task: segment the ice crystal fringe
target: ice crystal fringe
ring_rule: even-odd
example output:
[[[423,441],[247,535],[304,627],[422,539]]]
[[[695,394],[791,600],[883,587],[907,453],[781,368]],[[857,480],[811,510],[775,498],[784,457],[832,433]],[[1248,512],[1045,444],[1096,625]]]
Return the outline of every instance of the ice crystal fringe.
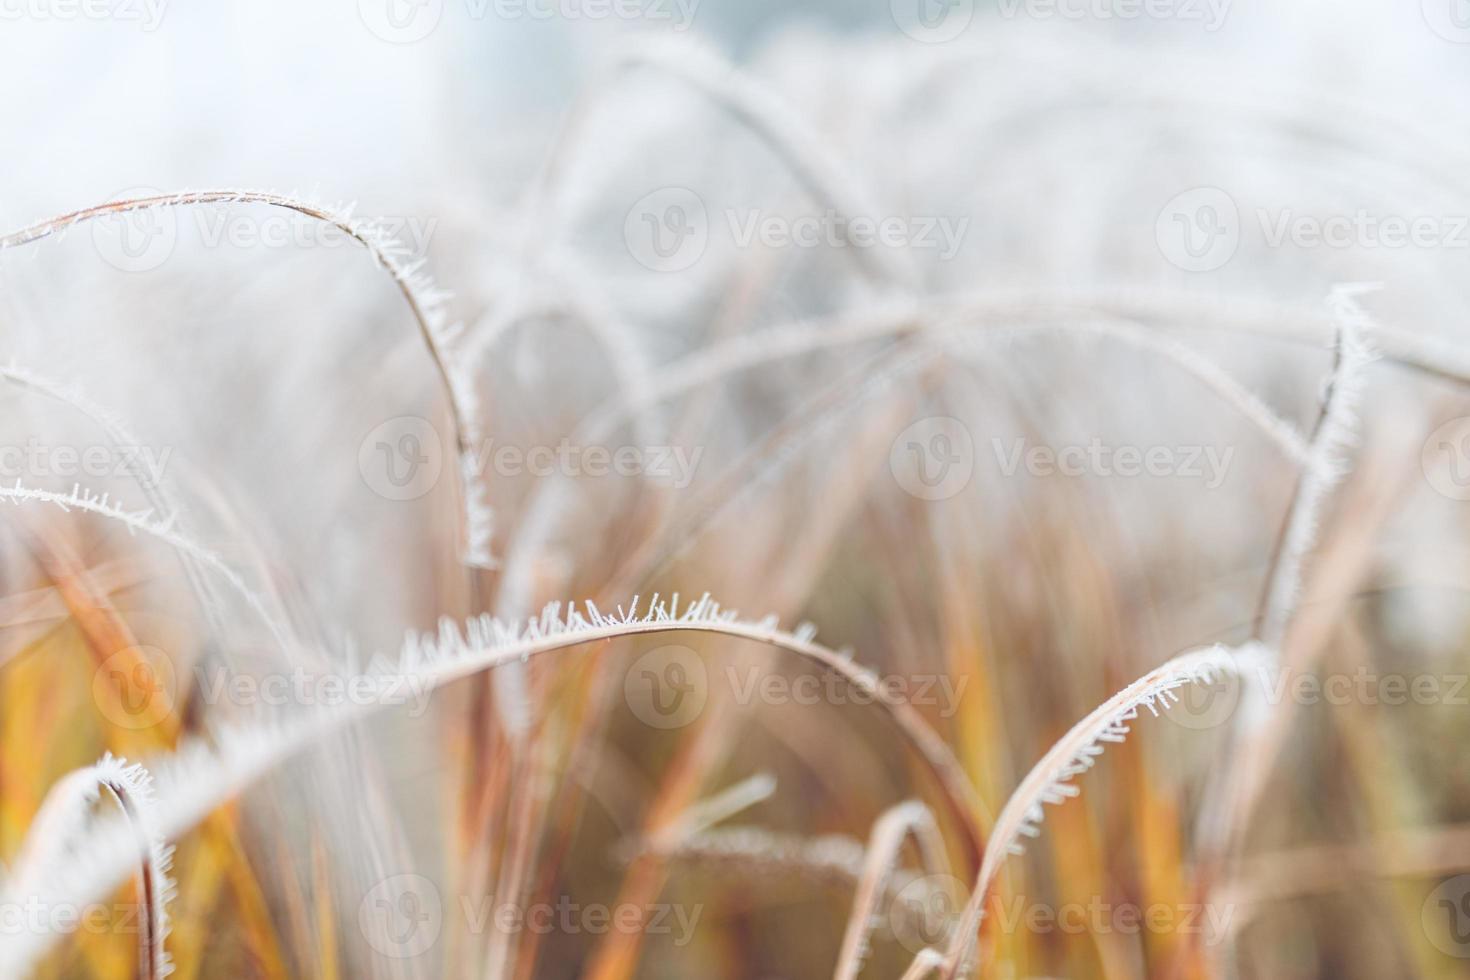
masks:
[[[158,834],[167,841],[188,830],[216,807],[317,740],[392,703],[408,682],[419,682],[430,690],[450,681],[505,664],[581,644],[639,634],[689,630],[712,633],[776,646],[831,670],[874,697],[933,774],[977,854],[981,837],[973,815],[980,809],[975,794],[949,748],[911,706],[887,693],[874,674],[842,655],[780,629],[772,617],[757,623],[742,620],[706,595],[681,609],[678,594],[663,602],[657,594],[640,614],[640,598],[606,613],[590,600],[580,606],[552,603],[525,623],[504,623],[485,615],[460,624],[445,619],[435,634],[409,634],[393,671],[366,675],[367,689],[383,695],[375,701],[307,714],[297,719],[223,731],[214,738],[217,748],[192,743],[152,765],[158,787]],[[118,855],[128,827],[114,824],[95,828],[77,850],[47,861],[38,878],[49,904],[84,903],[116,886],[130,871]],[[0,948],[0,974],[24,972],[60,937],[41,930],[10,938]]]
[[[1081,793],[1072,780],[1091,769],[1108,744],[1124,741],[1142,708],[1156,716],[1178,700],[1177,689],[1228,674],[1238,675],[1263,663],[1265,655],[1257,645],[1233,649],[1218,645],[1180,656],[1149,672],[1102,704],[1060,739],[1029,772],[1003,808],[987,842],[977,879],[945,958],[945,977],[966,976],[973,967],[973,955],[989,889],[1007,857],[1024,852],[1023,838],[1038,837],[1047,805],[1056,805]]]
[[[121,417],[111,410],[92,401],[80,388],[47,378],[21,366],[13,358],[7,363],[0,363],[0,377],[21,387],[32,390],[69,405],[101,428],[116,448],[135,447],[145,445],[131,430]],[[123,456],[122,462],[127,472],[146,495],[163,488],[156,475],[143,471],[134,455]],[[166,509],[154,503],[167,516],[172,516],[172,508]]]
[[[115,826],[131,832],[134,846],[116,852],[125,867],[132,868],[141,863],[138,889],[141,906],[138,952],[140,976],[149,980],[166,977],[174,971],[165,943],[170,932],[168,906],[177,893],[171,874],[173,849],[162,836],[151,775],[143,766],[107,754],[94,765],[67,775],[54,787],[37,814],[13,877],[0,885],[0,894],[5,894],[7,904],[39,900],[58,855],[70,855],[90,831],[89,813],[104,789],[123,812]],[[44,910],[54,907],[42,902],[38,907]],[[109,843],[122,834],[107,835]]]
[[[18,480],[12,487],[0,487],[0,502],[18,506],[35,503],[49,504],[67,512],[78,510],[96,515],[121,524],[132,534],[142,533],[159,540],[221,576],[261,620],[284,651],[294,649],[289,630],[269,611],[262,597],[248,586],[240,576],[216,555],[181,532],[172,517],[157,519],[151,509],[129,511],[111,500],[107,493],[97,494],[75,485],[70,493],[64,494],[24,486]]]
[[[0,365],[0,377],[22,387],[42,394],[67,404],[100,427],[115,447],[121,450],[145,445],[118,414],[93,401],[80,388],[44,377],[12,360],[8,365]],[[161,474],[148,473],[142,467],[135,454],[123,452],[120,460],[162,522],[176,526],[183,535],[190,536],[185,511],[171,493]],[[223,633],[224,621],[218,606],[218,600],[198,559],[187,552],[179,552],[192,587],[217,635]]]
[[[1346,453],[1358,440],[1358,409],[1361,401],[1367,366],[1377,358],[1363,337],[1373,324],[1357,302],[1357,297],[1380,287],[1372,283],[1335,288],[1327,303],[1339,327],[1335,370],[1329,381],[1320,423],[1311,447],[1314,464],[1303,475],[1293,501],[1281,550],[1281,556],[1273,571],[1260,633],[1261,640],[1269,650],[1279,651],[1301,590],[1304,563],[1316,543],[1323,510],[1333,492],[1351,470]]]
[[[0,237],[0,252],[66,233],[76,225],[107,216],[165,208],[213,204],[226,206],[237,204],[270,206],[289,210],[333,226],[365,247],[375,264],[387,272],[406,301],[437,370],[451,410],[461,457],[470,452],[478,441],[482,427],[473,379],[459,367],[454,353],[463,327],[449,319],[447,304],[452,295],[438,286],[426,270],[427,259],[412,257],[410,250],[379,222],[354,217],[355,205],[329,206],[286,194],[260,190],[223,189],[180,192],[114,201],[51,218]],[[494,567],[489,545],[493,529],[481,473],[461,466],[465,528],[464,561],[474,567]]]
[[[193,743],[159,760],[152,770],[154,777],[148,795],[138,797],[149,841],[168,842],[195,826],[236,788],[258,777],[279,759],[282,746],[309,737],[315,729],[300,724],[263,730],[239,730],[223,735],[218,751]],[[138,871],[139,823],[128,814],[116,817],[99,817],[58,849],[46,839],[46,826],[39,820],[32,824],[21,850],[37,855],[24,869],[0,884],[0,907],[50,910],[76,908],[101,900]],[[76,925],[51,917],[41,919],[40,926],[6,934],[0,945],[0,977],[28,976],[48,950]],[[41,814],[59,813],[77,800],[78,787],[96,779],[90,767],[56,784],[42,805]],[[148,860],[163,859],[157,867],[162,873],[155,894],[165,902],[173,897],[173,883],[166,883],[169,850],[156,851],[150,842]]]

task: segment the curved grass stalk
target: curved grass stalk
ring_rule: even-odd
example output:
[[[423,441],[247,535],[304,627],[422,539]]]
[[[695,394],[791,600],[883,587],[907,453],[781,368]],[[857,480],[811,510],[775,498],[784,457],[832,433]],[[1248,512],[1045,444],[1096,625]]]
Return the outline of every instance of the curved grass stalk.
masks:
[[[798,448],[825,430],[835,417],[896,386],[905,377],[923,370],[946,354],[951,346],[977,347],[1013,335],[992,333],[982,335],[946,334],[927,347],[917,348],[880,366],[863,365],[851,376],[837,380],[754,448],[737,460],[691,508],[691,516],[664,534],[663,540],[674,543],[646,566],[644,574],[660,571],[673,556],[690,546],[711,525],[800,456]],[[1192,350],[1126,324],[1102,322],[1044,324],[1027,330],[1083,333],[1122,342],[1166,359],[1198,380],[1259,429],[1288,460],[1309,471],[1319,464],[1299,432],[1226,372]]]
[[[1075,291],[1036,290],[996,291],[955,299],[958,306],[980,313],[1010,309],[1024,317],[1026,310],[1043,313],[1070,310],[1075,313],[1104,312],[1137,321],[1167,321],[1182,328],[1229,331],[1320,347],[1334,342],[1340,323],[1332,311],[1204,296],[1188,291],[1160,289],[1154,287]],[[1470,346],[1375,323],[1364,323],[1361,338],[1385,358],[1410,368],[1458,383],[1470,384]]]
[[[1323,507],[1349,470],[1342,453],[1357,440],[1357,412],[1368,366],[1377,358],[1361,337],[1369,320],[1347,293],[1334,293],[1334,310],[1340,324],[1335,368],[1330,380],[1319,425],[1310,447],[1316,464],[1303,474],[1293,499],[1280,550],[1270,573],[1259,635],[1267,649],[1279,652],[1299,595],[1306,558],[1315,545]]]
[[[951,294],[920,304],[893,304],[857,318],[848,313],[795,321],[721,344],[685,361],[713,377],[748,364],[763,363],[962,321],[989,327],[1021,321],[1053,321],[1065,316],[1086,317],[1101,314],[1143,325],[1167,322],[1172,328],[1228,332],[1319,347],[1334,341],[1338,326],[1333,316],[1318,309],[1224,299],[1185,291],[1151,288],[1069,290],[1025,288]],[[1373,323],[1362,336],[1386,360],[1461,384],[1470,384],[1470,345],[1419,335],[1404,329]]]
[[[8,365],[0,363],[0,377],[23,388],[40,393],[69,405],[101,428],[116,449],[124,450],[145,445],[117,413],[91,400],[80,388],[47,378],[19,365],[13,359]],[[123,451],[120,457],[123,465],[146,499],[163,521],[177,526],[183,535],[192,537],[184,508],[174,497],[161,475],[146,472],[136,455]],[[193,589],[216,635],[222,635],[224,623],[218,608],[218,599],[197,557],[182,551],[180,556]]]
[[[1362,338],[1372,322],[1355,298],[1378,287],[1370,283],[1336,288],[1327,301],[1339,328],[1334,367],[1327,385],[1311,449],[1320,464],[1299,479],[1265,580],[1256,636],[1276,667],[1281,667],[1286,638],[1299,601],[1306,563],[1317,544],[1323,510],[1350,469],[1344,454],[1358,437],[1357,419],[1366,369],[1376,356]],[[1241,750],[1226,759],[1222,774],[1213,787],[1217,797],[1201,825],[1208,888],[1220,863],[1237,847],[1262,797],[1289,729],[1280,715],[1271,719],[1258,701],[1257,710],[1237,714],[1233,730]],[[1290,701],[1274,710],[1289,711]]]
[[[717,824],[771,797],[775,792],[778,783],[772,774],[762,772],[752,776],[720,792],[699,801],[688,808],[665,828],[661,840],[673,841],[704,833]],[[655,846],[660,851],[663,846]]]
[[[25,486],[18,481],[12,487],[0,487],[0,502],[18,506],[37,503],[52,505],[64,511],[81,510],[121,524],[132,534],[142,533],[159,540],[219,575],[249,606],[267,627],[276,643],[284,650],[295,649],[288,629],[268,610],[262,597],[249,587],[240,576],[217,556],[177,529],[173,517],[157,520],[151,510],[128,511],[110,500],[107,494],[94,494],[76,485],[68,495]]]
[[[946,352],[937,344],[914,349],[886,365],[861,367],[854,377],[840,378],[817,396],[787,424],[735,462],[691,508],[693,515],[663,535],[679,549],[687,547],[705,528],[799,455],[793,448],[819,431],[820,422],[888,389],[910,373],[923,369]],[[1061,321],[1020,329],[1084,333],[1117,341],[1164,358],[1197,379],[1259,429],[1289,460],[1306,469],[1314,466],[1314,457],[1301,434],[1225,371],[1191,349],[1126,322],[1098,319],[1079,323]],[[532,580],[527,569],[549,537],[573,489],[568,480],[550,482],[535,495],[506,553],[506,593],[512,610],[530,603],[522,584]],[[761,348],[742,339],[725,347],[735,358],[712,352],[692,356],[686,369],[672,368],[660,383],[644,391],[642,400],[665,400],[709,382],[714,375],[796,353],[789,346]],[[606,438],[634,408],[626,404],[608,406],[592,417],[573,438],[590,444]],[[969,323],[958,318],[929,326],[947,344],[978,344],[996,339],[995,333],[977,337],[958,335]],[[795,346],[808,342],[827,346],[832,338],[828,331],[805,331]],[[648,562],[644,571],[661,567],[670,554],[666,550],[659,559]]]
[[[68,405],[96,424],[107,436],[115,448],[125,448],[145,445],[117,413],[91,400],[80,388],[47,378],[27,368],[22,368],[13,358],[8,364],[0,363],[0,378],[26,389],[42,394]],[[123,466],[156,511],[171,519],[180,508],[168,492],[159,474],[146,472],[135,455],[125,454],[121,459]]]
[[[563,283],[546,295],[531,297],[487,315],[467,332],[461,355],[468,371],[477,371],[489,354],[505,335],[531,319],[561,317],[573,319],[594,338],[604,351],[618,389],[629,401],[653,382],[653,368],[636,339],[634,330],[618,316],[612,305],[592,284],[591,275],[585,275],[574,284]],[[652,421],[646,411],[632,416],[636,436],[646,444],[654,441]],[[563,267],[573,259],[559,258],[558,265]]]
[[[1332,320],[1316,312],[1269,306],[1226,307],[1186,294],[1127,291],[1064,293],[1024,290],[983,294],[919,308],[904,306],[855,319],[841,316],[802,321],[734,339],[689,356],[662,371],[663,378],[631,402],[605,406],[582,426],[577,439],[603,438],[635,412],[740,371],[820,351],[902,336],[916,331],[986,327],[1031,320],[1060,329],[1080,329],[1114,334],[1138,347],[1150,344],[1230,400],[1299,463],[1306,459],[1304,439],[1222,371],[1195,352],[1167,340],[1147,341],[1136,327],[1138,321],[1167,318],[1185,325],[1204,326],[1316,344],[1332,337]],[[1470,384],[1470,347],[1425,345],[1409,335],[1379,327],[1373,330],[1373,340],[1386,356],[1413,367]],[[544,527],[561,502],[542,499],[566,489],[555,481],[538,492],[517,532],[541,543],[550,529]],[[1113,321],[1107,326],[1066,325],[1059,317],[1096,317],[1101,311]],[[520,595],[507,608],[518,615],[530,602]],[[506,574],[509,588],[526,577]],[[507,558],[508,571],[515,559]]]
[[[1051,291],[994,292],[916,308],[905,306],[854,319],[841,316],[798,322],[720,344],[680,360],[663,371],[664,378],[631,402],[603,407],[596,419],[586,421],[576,438],[600,439],[636,411],[742,370],[819,351],[901,336],[915,331],[997,325],[1019,321],[1051,323],[1065,316],[1094,317],[1101,311],[1117,321],[1167,319],[1186,325],[1225,329],[1315,345],[1332,337],[1332,320],[1315,311],[1256,305],[1225,306],[1190,295],[1153,291],[1107,291],[1070,294]],[[545,541],[557,512],[565,505],[566,481],[552,481],[537,491],[508,549],[504,612],[516,616],[531,606],[531,597],[514,591],[529,580],[521,567]],[[1386,356],[1417,369],[1470,384],[1470,348],[1421,340],[1405,333],[1378,327],[1372,333],[1373,342]],[[1271,422],[1272,415],[1251,396],[1232,399],[1272,437],[1296,458],[1304,442],[1285,425]],[[1206,359],[1169,341],[1157,342],[1195,374]],[[1207,375],[1200,379],[1230,398],[1229,389]],[[1116,321],[1108,331],[1119,334],[1131,324]]]
[[[775,95],[704,46],[663,41],[637,44],[614,54],[605,71],[610,77],[638,68],[662,72],[687,84],[721,107],[765,143],[779,157],[813,198],[842,217],[875,216],[885,212],[876,208],[811,128]],[[590,102],[609,87],[605,84],[592,84],[567,116],[550,159],[527,202],[527,214],[543,215],[555,206],[554,191],[564,176],[566,150],[591,109]],[[919,287],[919,274],[905,253],[853,247],[854,258],[866,275],[876,283],[910,293]],[[534,222],[533,228],[555,222]]]
[[[919,980],[932,974],[939,973],[944,968],[945,960],[943,955],[932,949],[925,949],[920,951],[902,976],[900,980]]]
[[[932,815],[921,802],[908,801],[887,810],[877,821],[871,834],[834,974],[834,980],[856,980],[868,952],[868,943],[878,905],[887,891],[888,882],[901,856],[904,842],[911,834],[918,845],[926,873],[948,881],[949,869],[942,838]]]
[[[914,708],[888,691],[873,672],[814,642],[810,628],[782,632],[772,617],[753,623],[724,610],[706,595],[680,612],[676,596],[666,604],[655,599],[640,618],[636,596],[628,610],[605,616],[592,602],[561,614],[561,603],[553,603],[526,624],[506,624],[484,615],[461,626],[445,620],[436,636],[412,634],[405,641],[396,671],[364,676],[368,688],[379,695],[376,699],[283,722],[268,728],[235,729],[218,736],[216,748],[193,742],[154,765],[158,787],[158,833],[167,841],[187,831],[217,807],[299,752],[348,724],[391,704],[407,685],[419,682],[429,689],[506,664],[594,642],[639,635],[691,631],[756,642],[789,652],[835,673],[877,704],[931,772],[964,835],[968,851],[978,860],[983,840],[975,816],[982,808],[955,756]],[[128,838],[126,825],[97,827],[76,850],[52,856],[37,878],[45,903],[83,902],[116,886],[129,872],[118,848]],[[0,945],[0,972],[24,972],[58,939],[56,932],[28,931]]]
[[[1071,781],[1091,768],[1108,743],[1123,742],[1130,730],[1130,724],[1145,707],[1156,715],[1177,700],[1176,689],[1225,674],[1238,674],[1262,659],[1261,651],[1253,647],[1237,650],[1217,646],[1181,655],[1152,670],[1103,703],[1056,742],[1026,776],[1005,804],[991,832],[973,891],[959,919],[956,932],[945,955],[942,975],[947,979],[970,974],[988,892],[1006,858],[1023,852],[1022,838],[1038,836],[1046,805],[1057,805],[1081,792]]]
[[[576,288],[566,288],[535,302],[525,302],[487,316],[467,336],[463,357],[468,370],[476,371],[505,334],[532,317],[564,314],[576,319],[604,348],[621,398],[629,400],[652,384],[652,370],[630,328],[617,317],[612,308],[587,286],[592,278],[586,277]],[[519,665],[508,665],[497,677],[493,690],[494,701],[505,729],[515,742],[524,737],[532,723],[531,699],[524,671]],[[649,410],[632,414],[635,436],[645,446],[655,442]],[[513,618],[518,618],[528,610],[521,608],[508,613]]]
[[[736,826],[706,831],[678,840],[659,843],[646,838],[630,840],[619,846],[615,855],[626,864],[650,854],[689,867],[709,869],[722,879],[758,883],[785,876],[851,892],[863,876],[869,851],[862,840],[840,834],[807,837],[779,834],[755,826]],[[883,898],[892,902],[901,898],[908,887],[921,878],[921,873],[904,867],[890,874]],[[913,911],[907,901],[894,906],[895,913],[923,916],[923,910]]]
[[[474,445],[480,440],[477,399],[471,377],[458,367],[450,352],[462,329],[449,321],[446,304],[450,294],[438,287],[425,269],[426,259],[406,260],[407,249],[380,224],[353,217],[351,206],[339,210],[268,191],[231,189],[180,192],[120,200],[77,210],[36,223],[0,237],[0,251],[27,245],[64,232],[77,225],[101,218],[151,209],[212,204],[255,204],[285,209],[331,225],[366,248],[375,263],[389,274],[406,302],[434,364],[449,405],[459,451],[465,526],[465,562],[473,567],[495,567],[489,549],[494,517],[484,500],[487,492],[472,462]]]
[[[856,838],[844,835],[826,835],[812,838],[778,834],[759,827],[734,826],[703,831],[674,840],[637,837],[626,840],[616,852],[624,864],[647,854],[697,865],[712,865],[723,872],[746,868],[756,877],[785,872],[812,877],[850,887],[861,877],[866,853],[864,843]]]
[[[88,812],[105,790],[122,812],[122,822],[133,836],[133,848],[123,850],[121,859],[130,866],[137,860],[139,876],[139,975],[147,980],[160,980],[174,972],[165,944],[170,930],[168,907],[177,890],[170,874],[173,850],[158,832],[159,823],[151,776],[141,764],[131,764],[108,753],[95,764],[65,775],[51,790],[34,818],[12,878],[0,883],[0,890],[23,901],[39,894],[41,876],[50,873],[51,864],[66,855],[77,840],[88,832]]]
[[[173,966],[165,947],[169,931],[168,904],[175,896],[176,887],[170,876],[173,849],[156,832],[155,806],[150,774],[140,764],[126,765],[124,761],[107,756],[97,767],[98,781],[112,796],[134,827],[138,844],[144,854],[140,886],[144,910],[140,919],[144,927],[139,943],[140,973],[147,980],[160,980],[173,972]]]

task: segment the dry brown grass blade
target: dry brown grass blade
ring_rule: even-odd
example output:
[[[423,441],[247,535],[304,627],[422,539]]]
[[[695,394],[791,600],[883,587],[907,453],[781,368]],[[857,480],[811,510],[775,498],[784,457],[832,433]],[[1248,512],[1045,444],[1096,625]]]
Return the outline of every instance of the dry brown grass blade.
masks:
[[[64,232],[77,225],[107,217],[152,209],[217,204],[253,204],[283,209],[328,224],[364,246],[378,266],[388,273],[407,305],[434,366],[449,409],[461,461],[468,459],[476,449],[483,427],[472,383],[459,369],[450,349],[460,328],[450,324],[443,305],[447,297],[422,270],[423,260],[402,262],[402,246],[380,227],[324,206],[263,190],[219,189],[181,192],[123,199],[68,212],[0,236],[0,251],[26,246]],[[491,516],[483,500],[483,487],[471,479],[468,466],[460,466],[466,541],[465,562],[475,567],[494,567],[490,551]]]
[[[715,702],[696,724],[692,736],[685,739],[678,755],[669,766],[644,819],[642,836],[659,841],[675,826],[706,780],[713,761],[725,752],[724,742],[730,734],[731,711],[721,702]],[[584,976],[590,980],[625,980],[634,974],[646,930],[639,928],[612,933],[600,943],[586,966]],[[614,908],[636,908],[644,916],[649,903],[654,902],[668,880],[667,864],[652,853],[631,864],[623,881]]]
[[[1005,858],[1018,851],[1021,837],[1036,835],[1045,805],[1059,803],[1079,792],[1069,781],[1091,767],[1103,744],[1122,740],[1142,707],[1157,712],[1168,708],[1177,688],[1224,673],[1234,673],[1246,668],[1259,655],[1217,647],[1184,654],[1142,676],[1099,706],[1058,741],[1029,772],[1002,810],[986,845],[984,857],[971,896],[959,920],[956,934],[945,956],[945,978],[966,975],[974,966],[972,960],[986,898]]]
[[[512,662],[605,640],[638,635],[692,631],[751,641],[788,651],[831,670],[863,692],[891,718],[936,778],[972,849],[980,848],[979,832],[969,803],[974,793],[948,749],[912,706],[885,690],[872,673],[816,643],[804,632],[784,633],[773,623],[742,623],[706,597],[684,611],[657,603],[656,596],[651,613],[636,620],[633,609],[616,617],[605,617],[589,606],[589,619],[574,613],[571,621],[555,620],[548,609],[528,636],[512,633],[487,620],[474,622],[469,642],[447,623],[436,642],[419,637],[405,648],[408,669],[435,687]],[[247,786],[318,739],[384,706],[376,702],[351,710],[338,709],[273,731],[242,734],[226,739],[218,752],[193,745],[187,755],[167,767],[169,779],[159,805],[164,838],[176,837]],[[100,829],[87,853],[67,856],[71,874],[60,876],[54,886],[66,891],[103,889],[126,876],[126,869],[104,845],[124,827]],[[29,934],[2,952],[22,965],[30,962],[57,940],[55,932]]]
[[[868,842],[864,864],[856,885],[854,898],[833,976],[835,980],[856,980],[868,952],[868,945],[878,906],[887,892],[888,881],[901,859],[905,841],[911,835],[918,844],[924,868],[934,881],[950,881],[949,867],[942,838],[932,816],[920,802],[908,801],[887,810],[875,824]],[[947,896],[956,902],[959,896]]]

